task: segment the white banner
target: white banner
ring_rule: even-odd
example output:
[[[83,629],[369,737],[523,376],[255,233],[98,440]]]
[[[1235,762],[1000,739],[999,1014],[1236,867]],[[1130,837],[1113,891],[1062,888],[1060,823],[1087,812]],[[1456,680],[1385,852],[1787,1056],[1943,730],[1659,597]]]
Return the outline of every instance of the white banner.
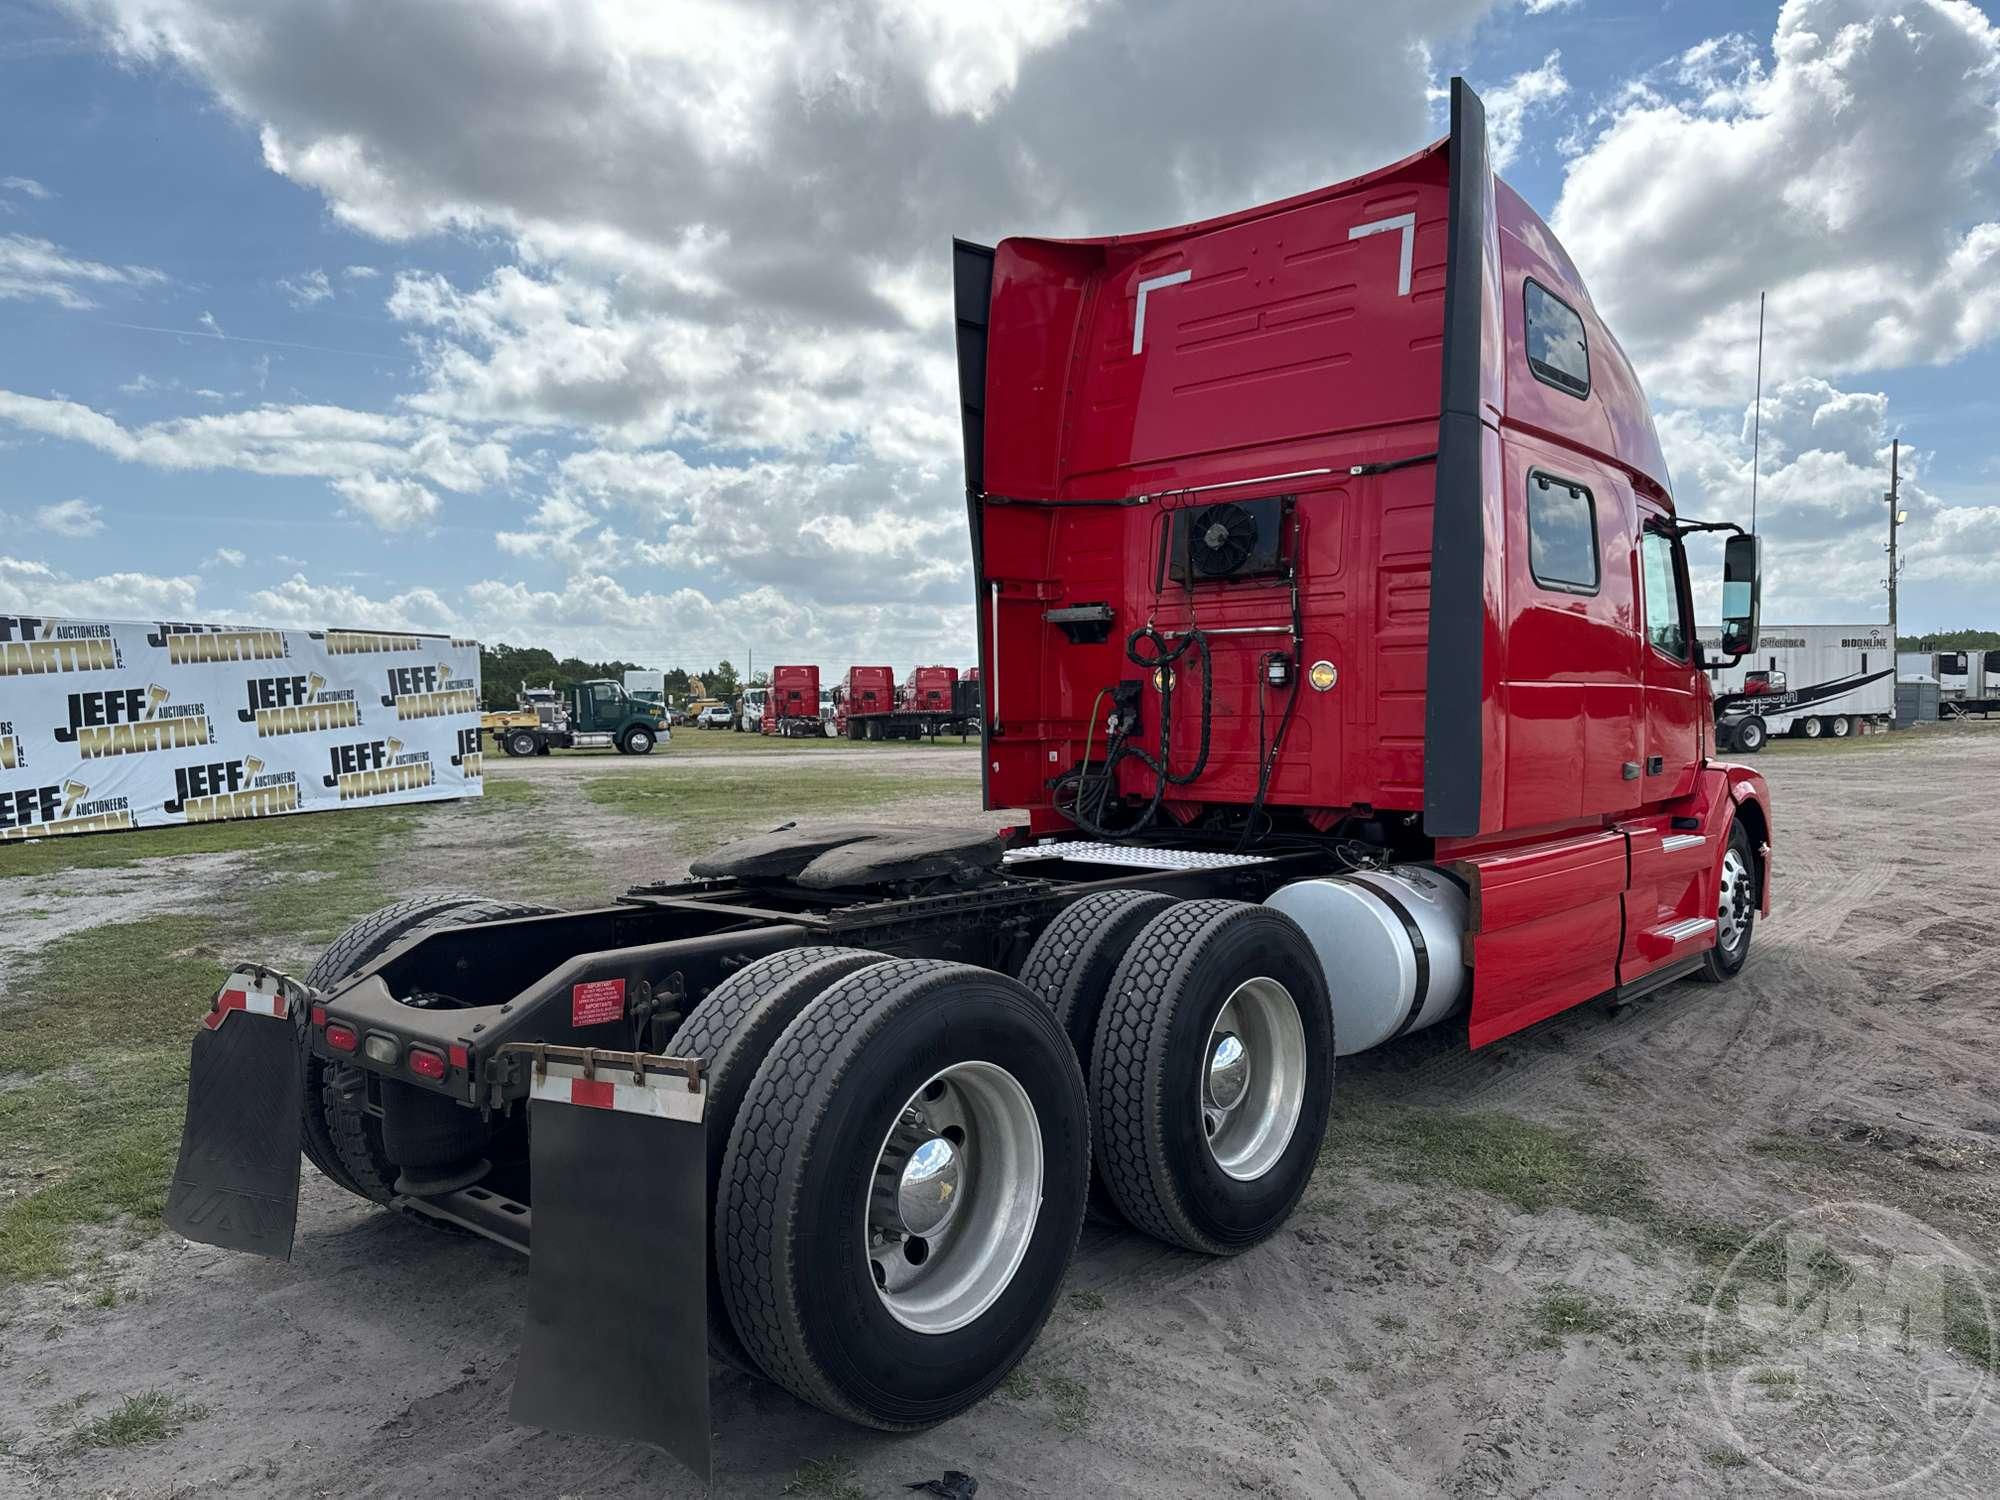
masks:
[[[444,636],[346,630],[311,631],[165,622],[115,622],[0,615],[0,840],[477,796],[482,787],[478,643]]]

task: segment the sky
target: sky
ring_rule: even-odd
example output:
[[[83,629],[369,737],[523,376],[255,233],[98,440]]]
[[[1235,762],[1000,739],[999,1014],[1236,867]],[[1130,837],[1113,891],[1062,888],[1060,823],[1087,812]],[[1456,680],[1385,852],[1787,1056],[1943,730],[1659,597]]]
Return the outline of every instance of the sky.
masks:
[[[0,612],[434,629],[654,665],[967,661],[973,641],[949,302],[949,237],[1127,232],[1204,217],[1344,178],[1415,150],[1444,133],[1446,80],[1462,73],[1484,96],[1501,171],[1554,225],[1652,398],[1682,514],[1748,519],[1757,295],[1769,295],[1758,500],[1769,621],[1881,622],[1889,440],[1902,438],[1905,632],[2000,622],[2000,26],[1967,0],[1406,0],[1401,5],[1193,0],[741,0],[16,0],[0,9]]]

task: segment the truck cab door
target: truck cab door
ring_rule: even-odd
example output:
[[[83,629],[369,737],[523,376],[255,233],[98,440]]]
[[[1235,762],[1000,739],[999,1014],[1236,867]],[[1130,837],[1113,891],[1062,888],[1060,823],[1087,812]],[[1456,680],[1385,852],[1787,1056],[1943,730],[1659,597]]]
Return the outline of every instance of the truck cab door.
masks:
[[[1700,682],[1683,545],[1663,513],[1643,511],[1638,563],[1641,610],[1640,676],[1643,730],[1641,737],[1640,800],[1649,805],[1688,795],[1693,789],[1704,740],[1705,697]]]
[[[608,683],[594,683],[584,690],[582,706],[585,722],[576,727],[588,731],[604,731],[614,726],[620,718],[619,694],[614,686]]]

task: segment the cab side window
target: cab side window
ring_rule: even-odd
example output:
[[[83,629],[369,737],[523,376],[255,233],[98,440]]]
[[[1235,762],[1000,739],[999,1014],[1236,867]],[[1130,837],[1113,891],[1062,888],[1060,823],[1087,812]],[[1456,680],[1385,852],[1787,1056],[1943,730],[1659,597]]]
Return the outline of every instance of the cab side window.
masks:
[[[1665,533],[1649,529],[1642,536],[1642,577],[1646,633],[1650,646],[1676,661],[1688,661],[1688,642],[1683,620],[1673,539]]]
[[[1582,486],[1535,470],[1528,478],[1528,512],[1531,572],[1537,584],[1546,589],[1579,594],[1596,594],[1600,584],[1600,566],[1594,502],[1591,492]]]
[[[1525,322],[1528,363],[1537,379],[1582,400],[1589,394],[1591,382],[1586,334],[1582,318],[1567,304],[1533,280],[1525,282]]]

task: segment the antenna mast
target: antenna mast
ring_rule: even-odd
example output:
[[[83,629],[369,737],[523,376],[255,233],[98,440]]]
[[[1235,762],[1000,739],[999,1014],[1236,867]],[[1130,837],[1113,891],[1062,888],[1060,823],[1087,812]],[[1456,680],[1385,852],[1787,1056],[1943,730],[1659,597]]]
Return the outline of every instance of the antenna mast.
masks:
[[[1765,294],[1760,291],[1756,376],[1756,393],[1753,414],[1752,514],[1750,531],[1755,534],[1756,526],[1761,427],[1761,396],[1765,319]]]

